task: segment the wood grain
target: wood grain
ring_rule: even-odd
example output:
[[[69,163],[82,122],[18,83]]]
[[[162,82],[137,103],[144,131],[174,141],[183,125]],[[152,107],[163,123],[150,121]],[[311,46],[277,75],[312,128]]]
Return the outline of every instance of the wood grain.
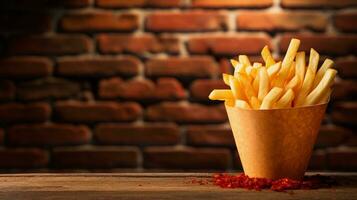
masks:
[[[268,191],[252,191],[240,189],[222,189],[212,185],[202,185],[189,183],[194,178],[199,179],[209,179],[212,174],[206,173],[105,173],[78,173],[74,174],[0,174],[0,199],[125,199],[184,199],[206,199],[204,200],[216,199],[286,199],[357,199],[357,173],[343,173],[327,174],[332,176],[338,181],[339,185],[333,188],[329,188],[316,190],[301,190],[293,191],[293,194]]]

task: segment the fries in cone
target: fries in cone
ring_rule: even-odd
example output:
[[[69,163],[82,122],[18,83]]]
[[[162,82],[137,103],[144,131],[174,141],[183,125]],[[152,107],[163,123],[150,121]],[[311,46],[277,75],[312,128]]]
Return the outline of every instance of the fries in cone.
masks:
[[[237,60],[231,59],[234,70],[234,75],[223,74],[223,80],[232,90],[213,90],[209,96],[210,100],[224,100],[228,116],[244,171],[249,176],[275,179],[287,177],[301,180],[307,167],[319,129],[329,98],[337,71],[332,69],[333,61],[327,58],[322,66],[318,69],[319,55],[315,50],[311,49],[308,65],[305,64],[305,52],[298,52],[300,40],[292,39],[283,61],[275,61],[267,46],[263,47],[262,54],[265,65],[258,63],[251,65],[248,56],[240,55]]]

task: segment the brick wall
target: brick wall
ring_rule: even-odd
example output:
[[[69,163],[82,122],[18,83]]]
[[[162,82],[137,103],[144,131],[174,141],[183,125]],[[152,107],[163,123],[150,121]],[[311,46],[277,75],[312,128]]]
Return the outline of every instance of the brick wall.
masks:
[[[232,70],[227,59],[239,54],[247,54],[254,60],[261,60],[258,56],[262,47],[267,44],[274,50],[276,58],[282,56],[291,37],[302,39],[302,49],[316,48],[323,56],[333,58],[339,71],[339,78],[310,165],[310,169],[357,170],[356,110],[357,74],[357,1],[353,0],[257,0],[253,1],[239,0],[63,0],[56,1],[42,0],[8,0],[0,2],[0,101],[0,143],[0,169],[72,169],[103,168],[160,169],[213,169],[220,170],[241,168],[237,155],[225,111],[221,104],[208,101],[207,96],[212,89],[225,87],[220,78],[220,73]]]

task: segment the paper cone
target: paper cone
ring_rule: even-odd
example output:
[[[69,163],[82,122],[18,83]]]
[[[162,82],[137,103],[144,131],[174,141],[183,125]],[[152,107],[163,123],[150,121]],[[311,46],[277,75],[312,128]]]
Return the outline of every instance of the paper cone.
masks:
[[[257,177],[275,179],[283,178],[285,177],[299,180],[303,178],[306,169],[319,131],[320,125],[324,115],[327,104],[322,104],[313,106],[285,109],[259,110],[246,110],[226,105],[226,109],[236,144],[245,174],[251,177]]]

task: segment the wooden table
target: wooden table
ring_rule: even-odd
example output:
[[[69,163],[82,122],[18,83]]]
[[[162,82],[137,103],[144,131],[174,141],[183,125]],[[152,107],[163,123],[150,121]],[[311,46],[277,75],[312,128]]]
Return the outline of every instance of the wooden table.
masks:
[[[357,199],[357,173],[330,173],[326,174],[334,177],[340,185],[332,188],[313,190],[298,190],[292,192],[294,194],[268,191],[252,191],[241,189],[224,189],[211,185],[202,185],[189,183],[193,178],[200,179],[208,179],[212,174],[204,173],[96,173],[92,174],[88,173],[62,174],[42,174],[0,174],[0,199],[61,199],[138,199],[142,200],[149,199],[203,199],[207,200],[226,199],[303,199]]]

